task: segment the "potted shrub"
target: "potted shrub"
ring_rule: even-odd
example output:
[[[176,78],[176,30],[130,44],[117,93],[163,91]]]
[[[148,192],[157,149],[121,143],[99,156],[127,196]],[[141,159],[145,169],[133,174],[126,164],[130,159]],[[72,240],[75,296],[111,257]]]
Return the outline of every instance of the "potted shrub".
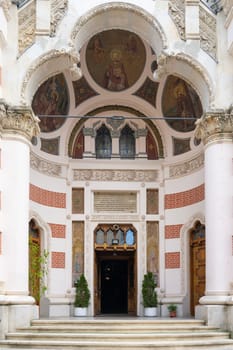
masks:
[[[171,305],[167,305],[169,306],[167,307],[169,312],[169,316],[172,317],[176,317],[177,305],[173,304],[169,304]]]
[[[157,297],[157,293],[155,289],[156,288],[156,284],[154,280],[154,276],[152,272],[148,272],[148,273],[144,275],[144,277],[142,285],[142,292],[144,311],[144,315],[147,316],[157,316],[157,303],[158,305]]]
[[[74,316],[86,316],[87,314],[87,308],[89,304],[90,298],[90,292],[89,290],[87,281],[84,275],[82,274],[75,284],[76,291],[74,305]]]

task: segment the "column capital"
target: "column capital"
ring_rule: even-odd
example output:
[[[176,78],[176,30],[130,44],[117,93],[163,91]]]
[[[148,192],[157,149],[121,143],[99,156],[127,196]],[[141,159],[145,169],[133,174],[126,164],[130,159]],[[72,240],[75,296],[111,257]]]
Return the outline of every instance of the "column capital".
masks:
[[[0,100],[0,135],[7,134],[16,135],[20,135],[24,137],[29,141],[31,141],[32,137],[38,135],[40,131],[38,123],[39,123],[39,118],[37,118],[29,107],[15,106],[10,106],[6,104],[3,100]]]
[[[201,118],[196,121],[195,137],[202,140],[205,145],[212,143],[217,143],[215,142],[221,141],[226,142],[233,141],[233,109],[226,111],[221,110],[219,111],[210,111],[205,113]]]

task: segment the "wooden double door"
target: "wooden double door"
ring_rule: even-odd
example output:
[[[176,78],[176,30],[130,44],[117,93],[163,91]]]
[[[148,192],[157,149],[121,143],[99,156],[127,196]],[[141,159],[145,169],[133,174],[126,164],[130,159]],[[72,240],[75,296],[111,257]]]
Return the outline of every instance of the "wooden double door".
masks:
[[[135,252],[122,253],[117,255],[110,254],[103,252],[96,252],[95,267],[95,314],[136,314],[136,284],[135,257]]]

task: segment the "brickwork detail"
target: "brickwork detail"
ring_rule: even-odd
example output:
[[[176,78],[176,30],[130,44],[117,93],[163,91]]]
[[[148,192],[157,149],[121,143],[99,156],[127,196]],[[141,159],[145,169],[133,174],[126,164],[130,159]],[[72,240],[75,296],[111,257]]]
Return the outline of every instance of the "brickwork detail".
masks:
[[[65,253],[63,252],[52,252],[51,257],[51,267],[54,268],[65,268]]]
[[[167,252],[169,253],[165,253],[165,268],[167,269],[171,269],[180,268],[180,252]]]
[[[181,227],[184,225],[180,224],[176,224],[178,225],[166,225],[165,228],[165,239],[181,238],[180,237],[180,233]]]
[[[182,192],[169,194],[165,195],[165,209],[174,209],[191,205],[200,202],[204,200],[204,184],[190,190],[184,191]]]
[[[65,208],[66,206],[66,195],[67,194],[63,193],[54,192],[43,189],[31,184],[30,187],[30,200],[31,200],[42,205],[59,208]]]
[[[59,224],[55,224],[49,223],[51,229],[52,237],[53,238],[66,238],[66,226],[64,225]]]

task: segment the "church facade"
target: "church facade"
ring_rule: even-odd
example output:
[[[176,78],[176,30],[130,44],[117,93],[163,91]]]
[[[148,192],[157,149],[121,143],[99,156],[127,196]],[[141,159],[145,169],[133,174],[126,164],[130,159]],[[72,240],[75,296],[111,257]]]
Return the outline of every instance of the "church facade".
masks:
[[[149,271],[153,273],[159,300],[158,312],[160,317],[168,317],[168,304],[177,304],[178,317],[193,317],[204,319],[209,324],[233,331],[233,60],[233,1],[166,0],[126,1],[29,0],[21,1],[1,0],[0,5],[0,291],[1,337],[7,331],[29,324],[32,319],[40,317],[73,317],[74,284],[83,273],[87,279],[91,295],[88,316],[123,315],[143,316],[141,287],[144,274]]]

